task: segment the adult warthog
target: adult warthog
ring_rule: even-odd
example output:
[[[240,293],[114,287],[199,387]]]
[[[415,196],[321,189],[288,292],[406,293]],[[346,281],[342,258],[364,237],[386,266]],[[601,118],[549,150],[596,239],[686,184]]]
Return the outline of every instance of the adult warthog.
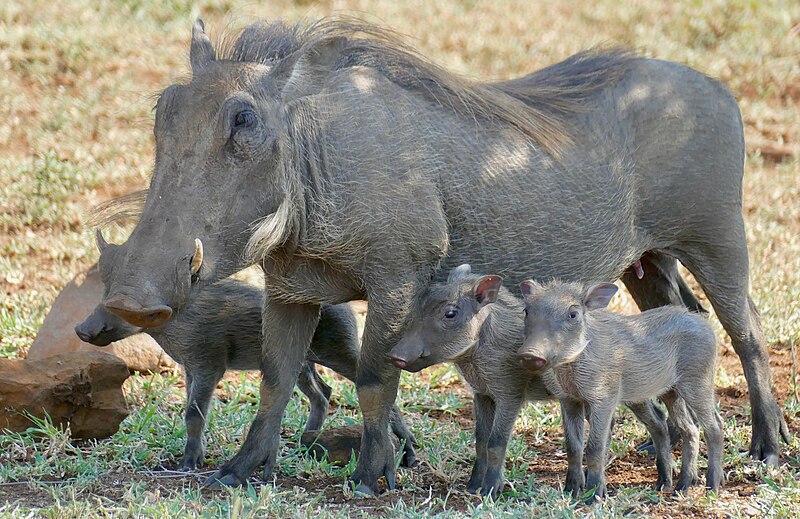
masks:
[[[744,148],[741,116],[734,99],[720,83],[679,64],[640,58],[621,51],[585,52],[523,78],[492,84],[466,82],[424,60],[378,28],[349,21],[327,19],[311,25],[253,24],[223,49],[215,49],[199,20],[194,26],[190,51],[192,80],[166,88],[158,100],[155,115],[156,164],[142,215],[111,278],[105,307],[138,327],[160,326],[185,304],[191,286],[214,282],[253,262],[263,266],[269,300],[264,309],[263,379],[259,412],[239,453],[210,478],[209,484],[241,484],[263,462],[268,477],[278,454],[280,422],[324,304],[366,298],[369,305],[357,381],[364,426],[360,459],[352,477],[362,492],[375,492],[380,475],[394,486],[394,457],[387,427],[400,375],[386,354],[397,342],[413,300],[436,275],[462,263],[503,276],[511,287],[527,277],[604,280],[622,278],[642,308],[677,302],[701,308],[677,272],[677,258],[697,277],[740,355],[749,385],[753,414],[752,456],[774,463],[779,457],[778,435],[786,430],[773,394],[767,353],[757,311],[748,297],[748,257],[741,209]],[[202,242],[203,265],[191,268],[197,238]],[[643,279],[625,270],[642,257]]]

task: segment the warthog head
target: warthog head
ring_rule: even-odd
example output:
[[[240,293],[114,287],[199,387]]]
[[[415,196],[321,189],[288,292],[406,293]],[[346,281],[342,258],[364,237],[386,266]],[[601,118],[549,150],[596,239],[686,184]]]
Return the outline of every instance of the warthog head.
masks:
[[[525,304],[525,337],[524,342],[518,353],[519,362],[525,368],[534,373],[550,367],[554,367],[571,362],[576,359],[588,344],[584,322],[587,312],[606,307],[617,290],[617,286],[610,283],[600,283],[591,285],[586,288],[579,283],[565,283],[556,281],[543,285],[529,279],[520,284]]]
[[[162,326],[185,304],[193,284],[210,283],[230,275],[286,243],[298,232],[297,213],[303,205],[294,184],[301,181],[288,174],[284,166],[288,136],[287,107],[318,91],[328,73],[343,44],[343,39],[331,38],[300,49],[292,49],[288,36],[281,50],[290,54],[273,66],[267,60],[219,59],[200,19],[193,28],[190,55],[192,78],[188,83],[171,85],[160,94],[155,110],[156,159],[148,195],[139,221],[125,246],[104,254],[103,261],[115,264],[107,273],[104,307],[133,325],[148,328]],[[247,243],[261,255],[247,254]]]
[[[470,274],[470,266],[465,264],[453,269],[446,283],[438,283],[431,285],[422,297],[413,312],[412,317],[401,340],[389,353],[390,360],[399,368],[415,372],[435,364],[453,360],[465,353],[478,342],[482,325],[487,315],[487,305],[496,301],[502,280],[498,275],[476,276]]]

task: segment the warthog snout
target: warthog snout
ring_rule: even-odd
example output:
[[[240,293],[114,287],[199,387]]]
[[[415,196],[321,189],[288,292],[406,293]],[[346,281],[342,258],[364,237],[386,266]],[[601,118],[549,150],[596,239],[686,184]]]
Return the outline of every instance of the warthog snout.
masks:
[[[120,317],[129,323],[142,328],[155,328],[163,325],[171,318],[173,311],[168,305],[156,305],[148,307],[144,307],[132,299],[126,296],[118,296],[110,300],[102,302],[106,309]]]
[[[405,368],[408,364],[408,360],[390,352],[389,356],[393,364],[397,367],[401,369]]]
[[[76,335],[84,342],[91,343],[96,336],[96,334],[92,334],[87,330],[82,329],[83,322],[74,328]]]
[[[529,371],[533,372],[537,372],[543,370],[547,364],[547,361],[543,358],[537,356],[531,353],[522,353],[518,355],[518,359],[522,367]]]
[[[393,364],[397,367],[408,371],[415,372],[427,367],[426,358],[430,354],[427,354],[422,343],[413,339],[412,341],[402,341],[395,346],[387,355]]]

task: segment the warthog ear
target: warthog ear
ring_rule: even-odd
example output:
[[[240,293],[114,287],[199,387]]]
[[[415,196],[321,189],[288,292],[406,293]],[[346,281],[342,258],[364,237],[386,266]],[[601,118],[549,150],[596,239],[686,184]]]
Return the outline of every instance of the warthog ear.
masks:
[[[347,39],[343,37],[334,37],[320,42],[300,51],[301,55],[296,60],[287,80],[282,89],[281,96],[284,102],[288,103],[299,98],[315,94],[321,91],[328,76],[337,60],[342,53],[347,43]]]
[[[543,288],[539,283],[531,279],[521,282],[519,286],[523,297],[527,297],[532,295],[539,291]]]
[[[495,275],[488,275],[480,278],[474,288],[474,294],[477,301],[482,306],[496,301],[499,293],[499,290],[502,285],[502,277]]]
[[[190,61],[193,73],[198,71],[205,67],[210,63],[215,60],[216,52],[210,40],[204,30],[204,22],[199,17],[195,22],[192,29],[192,38],[190,50]]]
[[[468,264],[462,264],[457,267],[453,268],[449,274],[447,281],[449,283],[454,281],[460,278],[462,278],[471,274],[471,266]]]
[[[108,247],[108,243],[103,236],[101,228],[96,228],[96,242],[99,252],[102,253]]]
[[[618,287],[612,283],[598,283],[590,286],[587,290],[583,302],[585,307],[589,310],[604,308],[609,304],[611,300],[618,290]]]

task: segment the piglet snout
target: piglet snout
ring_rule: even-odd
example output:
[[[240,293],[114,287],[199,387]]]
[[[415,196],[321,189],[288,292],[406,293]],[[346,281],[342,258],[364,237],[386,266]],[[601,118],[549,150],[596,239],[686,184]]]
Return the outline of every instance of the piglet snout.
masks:
[[[518,355],[518,359],[522,367],[529,371],[535,372],[544,369],[547,363],[545,359],[534,355],[530,353],[523,353]]]
[[[391,355],[390,356],[391,362],[397,367],[401,369],[405,368],[407,366],[407,362],[405,359]]]
[[[90,334],[85,331],[79,325],[74,328],[74,329],[77,336],[84,342],[90,343],[93,340],[95,336]]]

